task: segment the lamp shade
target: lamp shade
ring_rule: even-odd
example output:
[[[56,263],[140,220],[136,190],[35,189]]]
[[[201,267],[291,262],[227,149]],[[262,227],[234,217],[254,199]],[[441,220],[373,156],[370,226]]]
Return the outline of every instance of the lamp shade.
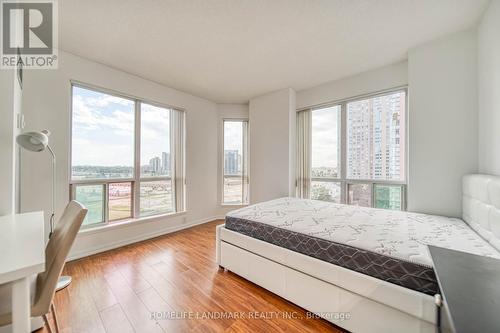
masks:
[[[49,142],[49,138],[50,132],[46,130],[39,132],[28,132],[20,134],[16,137],[16,142],[22,147],[30,151],[36,152],[40,152],[44,150],[47,146]]]

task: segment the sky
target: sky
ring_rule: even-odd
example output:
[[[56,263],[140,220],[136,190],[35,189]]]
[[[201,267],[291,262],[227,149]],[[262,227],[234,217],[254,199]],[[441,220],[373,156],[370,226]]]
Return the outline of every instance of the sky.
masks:
[[[238,150],[240,155],[242,155],[242,147],[243,143],[242,132],[242,121],[224,121],[224,150]]]
[[[113,166],[133,166],[134,156],[134,101],[93,91],[78,87],[73,87],[73,121],[72,134],[73,138],[72,155],[72,165]],[[312,111],[312,167],[332,167],[337,165],[338,159],[338,130],[339,107],[332,107]],[[150,159],[157,156],[161,158],[161,152],[170,152],[169,143],[169,110],[164,108],[146,104],[141,104],[141,165],[147,165]],[[226,121],[224,133],[225,150],[238,150],[242,155],[242,123]]]
[[[117,166],[133,166],[134,156],[134,101],[89,90],[75,86],[73,90],[72,165]],[[142,139],[141,150],[141,165],[148,164],[150,158],[157,156],[161,157],[161,151],[169,152],[169,110],[146,104],[141,105],[141,135]]]
[[[338,120],[340,117],[340,107],[337,106],[314,110],[312,112],[312,167],[336,167],[338,163],[338,139],[339,135],[338,130]]]

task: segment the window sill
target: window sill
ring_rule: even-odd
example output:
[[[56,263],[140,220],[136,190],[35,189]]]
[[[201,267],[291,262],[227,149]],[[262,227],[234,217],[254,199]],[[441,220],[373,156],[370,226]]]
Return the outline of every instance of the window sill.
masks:
[[[90,225],[88,226],[83,226],[78,233],[80,235],[88,235],[105,231],[124,228],[130,226],[143,223],[152,222],[167,218],[173,218],[185,215],[188,212],[184,211],[182,212],[177,212],[139,218],[123,220],[109,223],[105,224],[99,224],[95,226]]]
[[[221,203],[220,206],[223,207],[245,207],[251,205],[248,203],[241,204],[239,203],[235,204],[225,203]]]

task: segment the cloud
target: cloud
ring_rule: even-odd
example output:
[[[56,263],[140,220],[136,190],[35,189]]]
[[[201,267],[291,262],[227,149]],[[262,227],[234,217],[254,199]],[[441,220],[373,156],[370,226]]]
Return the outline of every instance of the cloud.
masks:
[[[331,107],[312,111],[312,167],[332,167],[337,165],[339,158],[338,154],[339,142],[339,127],[340,107]]]
[[[237,150],[242,151],[242,122],[238,121],[230,122],[232,121],[226,121],[224,124],[224,150]]]
[[[143,103],[141,106],[141,165],[148,164],[149,160],[154,157],[162,157],[162,152],[170,152],[170,110],[165,108],[158,107]]]
[[[112,104],[109,102],[99,104],[94,100],[97,98],[85,97],[81,95],[74,95],[73,100],[73,128],[79,131],[116,131],[115,135],[128,135],[133,134],[134,128],[134,104],[125,106],[121,104]]]
[[[133,166],[134,150],[133,140],[134,134],[134,103],[128,100],[79,88],[74,88],[73,100],[72,129],[72,165],[126,166]]]

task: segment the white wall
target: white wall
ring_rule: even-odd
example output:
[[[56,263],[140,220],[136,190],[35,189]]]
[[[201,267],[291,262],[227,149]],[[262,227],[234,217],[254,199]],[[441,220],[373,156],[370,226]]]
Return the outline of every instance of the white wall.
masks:
[[[154,101],[180,107],[186,109],[186,164],[187,194],[187,214],[170,217],[144,223],[128,225],[117,230],[83,233],[79,235],[72,252],[72,256],[125,243],[129,240],[136,240],[171,230],[180,226],[213,219],[217,213],[217,180],[215,176],[217,172],[217,132],[218,116],[216,104],[211,102],[78,57],[64,52],[59,52],[59,70],[43,70],[26,72],[23,105],[26,116],[27,130],[40,130],[46,128],[52,132],[51,143],[57,156],[58,169],[57,178],[57,194],[56,212],[59,217],[69,198],[69,187],[70,113],[70,83],[71,79]],[[45,210],[47,217],[50,209],[50,184],[51,174],[49,154],[23,153],[21,179],[22,211]]]
[[[217,175],[218,187],[218,203],[217,208],[219,216],[224,216],[228,212],[235,209],[239,208],[239,206],[231,205],[221,205],[222,202],[223,180],[222,176],[223,172],[223,119],[249,119],[249,104],[218,104],[217,106],[219,118],[218,129],[218,171]]]
[[[348,98],[407,85],[408,81],[407,61],[398,63],[370,71],[365,72],[349,77],[330,82],[308,89],[297,91],[297,109],[335,101],[339,101]]]
[[[22,90],[18,78],[18,74],[17,69],[0,69],[0,216],[12,214],[16,213],[18,209],[18,183],[17,181],[19,174],[18,170],[19,166],[18,155],[19,149],[15,141],[15,139],[20,130],[21,123],[18,124],[18,120],[22,112]],[[16,40],[22,34],[22,25],[18,24],[14,24],[15,29],[11,32]]]
[[[15,70],[11,70],[1,69],[0,74],[0,163],[0,216],[16,213],[16,183],[17,153],[18,149],[15,142],[15,138],[19,131],[17,127],[17,115],[21,113],[22,101],[22,91],[18,82],[17,75]]]
[[[409,76],[409,169],[408,192],[408,210],[413,211],[460,217],[461,213],[461,179],[464,174],[477,172],[478,147],[477,114],[477,65],[476,30],[469,30],[417,47],[409,52],[408,70]]]
[[[250,202],[255,203],[280,197],[294,195],[295,176],[293,154],[295,143],[294,135],[295,121],[295,92],[288,88],[251,99],[249,105],[250,147],[250,175],[251,179],[250,190]]]
[[[486,11],[478,29],[478,58],[479,130],[479,172],[500,175],[500,0],[493,0]]]

